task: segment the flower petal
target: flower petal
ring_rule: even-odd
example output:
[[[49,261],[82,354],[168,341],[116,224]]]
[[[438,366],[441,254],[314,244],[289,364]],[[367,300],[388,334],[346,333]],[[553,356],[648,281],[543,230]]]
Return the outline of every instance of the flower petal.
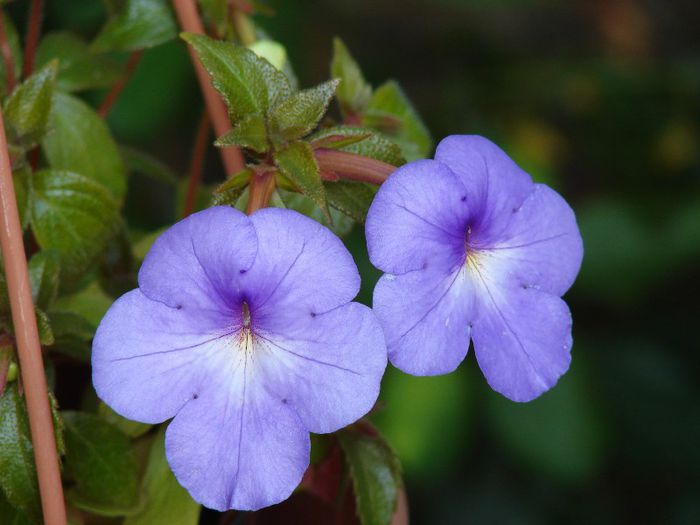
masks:
[[[572,322],[570,312],[565,302],[557,296],[531,288],[504,284],[496,284],[485,276],[478,295],[479,317],[474,324],[472,335],[477,360],[490,386],[511,400],[523,402],[532,400],[551,388],[569,367],[572,342],[571,331]]]
[[[483,137],[475,135],[452,135],[442,140],[436,149],[435,160],[445,163],[459,178],[468,191],[467,201],[472,213],[472,226],[479,236],[477,240],[487,245],[491,240],[497,239],[508,224],[511,212],[522,204],[533,189],[531,177],[520,168],[494,143]]]
[[[217,206],[198,212],[175,224],[158,238],[148,253],[139,272],[139,287],[146,296],[171,306],[189,309],[226,309],[233,300],[240,296],[239,277],[253,264],[257,250],[257,240],[253,226],[249,218],[239,211],[227,206]]]
[[[92,356],[93,383],[99,397],[117,412],[127,418],[148,423],[158,423],[174,416],[178,411],[197,391],[204,376],[202,364],[220,347],[226,319],[214,313],[194,318],[182,309],[174,309],[147,297],[137,289],[125,294],[112,305],[98,327],[93,343]]]
[[[423,160],[410,163],[396,170],[380,188],[368,212],[365,229],[370,260],[374,266],[386,272],[399,275],[422,267],[427,261],[451,269],[460,264],[464,257],[465,234],[470,213],[466,205],[467,190],[451,170],[441,163],[430,160]]]
[[[517,212],[513,213],[513,219],[504,235],[504,239],[489,250],[494,257],[494,264],[501,266],[501,271],[507,272],[516,284],[532,286],[561,297],[573,283],[580,268],[583,255],[583,244],[573,211],[563,198],[553,190],[543,184],[536,184],[534,189]]]
[[[386,349],[383,332],[372,310],[358,303],[353,302],[319,315],[305,317],[278,329],[277,333],[257,334],[261,346],[255,350],[260,353],[259,364],[264,371],[266,386],[295,409],[307,429],[316,433],[331,432],[350,424],[364,416],[373,406],[378,396],[381,379],[387,363]]]
[[[451,372],[462,362],[468,350],[470,338],[470,327],[475,315],[473,295],[473,284],[462,268],[448,275],[430,268],[397,276],[387,274],[380,279],[374,291],[373,307],[384,330],[391,363],[402,371],[415,375],[437,375]]]
[[[359,291],[360,277],[352,257],[339,238],[319,223],[291,210],[267,208],[257,211],[251,217],[259,242],[258,253],[254,264],[242,280],[244,291],[250,302],[252,318],[278,317],[282,314],[302,311],[306,313],[321,313],[351,301]]]
[[[221,511],[230,509],[254,510],[280,502],[288,498],[299,483],[309,463],[310,445],[309,435],[294,410],[280,400],[269,396],[259,380],[252,353],[243,364],[224,362],[205,389],[179,412],[166,431],[166,457],[177,479],[190,493],[195,500],[210,508]]]

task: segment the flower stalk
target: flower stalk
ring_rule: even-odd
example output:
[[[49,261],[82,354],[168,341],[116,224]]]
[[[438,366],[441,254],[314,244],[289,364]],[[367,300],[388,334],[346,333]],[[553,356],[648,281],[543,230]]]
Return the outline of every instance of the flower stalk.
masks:
[[[207,140],[209,136],[210,128],[210,122],[207,112],[204,111],[200,120],[193,149],[188,180],[188,186],[183,209],[183,218],[187,217],[193,212],[196,200],[198,190],[202,176],[206,154]]]
[[[32,299],[27,263],[4,128],[3,118],[0,112],[0,237],[16,341],[26,402],[41,499],[44,522],[48,525],[66,525],[66,514],[52,418],[38,332]]]
[[[43,13],[43,0],[32,0],[31,2],[27,30],[23,68],[23,75],[25,79],[31,74],[33,70],[37,47],[40,35],[41,24]]]
[[[329,173],[337,175],[338,177],[350,180],[380,185],[385,181],[391,173],[396,170],[396,166],[380,161],[352,153],[326,148],[319,148],[314,151],[316,160],[322,173]]]
[[[192,48],[190,46],[189,51],[212,125],[217,136],[222,136],[231,129],[231,123],[224,102],[211,84],[207,73]],[[182,29],[187,32],[199,34],[206,34],[194,0],[173,0],[173,6]],[[245,161],[240,149],[233,147],[219,148],[227,176],[231,176],[245,168]]]
[[[268,206],[275,188],[275,171],[264,171],[262,172],[256,172],[251,179],[249,187],[249,198],[246,211],[249,215],[260,209]]]

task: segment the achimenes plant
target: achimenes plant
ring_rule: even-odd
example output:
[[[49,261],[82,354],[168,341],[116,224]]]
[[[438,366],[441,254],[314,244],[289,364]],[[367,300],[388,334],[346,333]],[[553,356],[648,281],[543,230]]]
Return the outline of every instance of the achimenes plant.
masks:
[[[127,0],[117,8],[91,44],[67,32],[46,34],[29,56],[38,69],[21,77],[19,39],[7,16],[0,17],[0,46],[5,50],[0,70],[15,189],[31,257],[28,266],[50,387],[54,362],[91,363],[94,389],[85,392],[80,411],[60,411],[52,395],[51,406],[70,516],[79,524],[103,515],[129,524],[195,525],[202,505],[221,511],[260,510],[304,491],[313,495],[328,519],[382,525],[407,522],[399,461],[365,416],[374,408],[387,360],[405,372],[421,376],[449,373],[464,359],[471,341],[488,384],[511,400],[528,401],[550,388],[569,367],[571,344],[571,314],[561,298],[576,277],[583,252],[574,214],[559,194],[531,180],[496,144],[475,135],[443,138],[430,161],[431,137],[402,90],[393,80],[373,89],[341,41],[335,40],[330,81],[300,91],[284,48],[253,26],[248,2],[201,1],[204,29],[222,40],[191,32],[181,34],[227,107],[227,115],[217,114],[217,100],[207,99],[211,121],[229,128],[215,143],[229,154],[227,167],[245,163],[210,193],[209,206],[188,209],[204,191],[193,172],[183,220],[134,244],[120,213],[129,172],[140,172],[173,184],[171,171],[145,153],[117,145],[103,120],[145,49],[175,38],[175,19],[163,0]],[[15,523],[41,523],[39,494],[17,361],[6,283],[0,278],[0,487],[0,515]],[[364,220],[371,263],[384,272],[374,292],[373,309],[353,302],[361,284],[357,267],[340,238]],[[199,32],[201,22],[193,1],[174,1],[181,25]],[[111,86],[97,112],[76,96],[75,91]],[[123,67],[113,53],[128,53]]]

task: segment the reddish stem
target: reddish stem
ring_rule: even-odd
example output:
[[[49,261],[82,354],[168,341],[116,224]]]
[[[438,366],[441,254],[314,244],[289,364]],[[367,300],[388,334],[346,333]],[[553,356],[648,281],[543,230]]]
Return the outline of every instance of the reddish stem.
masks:
[[[322,173],[329,172],[336,175],[341,178],[380,185],[387,179],[390,174],[398,168],[387,163],[352,153],[332,149],[320,148],[314,151],[317,162]]]
[[[114,84],[101,103],[97,112],[101,118],[106,118],[123,90],[134,73],[142,56],[142,50],[132,52],[126,64],[124,73]]]
[[[29,19],[27,29],[24,60],[23,67],[23,75],[25,79],[32,73],[34,65],[35,56],[40,34],[41,24],[43,13],[43,0],[31,0]]]
[[[275,180],[274,171],[265,171],[261,173],[255,173],[250,181],[249,190],[249,198],[246,210],[246,213],[250,215],[259,209],[266,207],[269,203],[275,188]]]
[[[210,122],[206,111],[202,114],[195,139],[190,167],[188,186],[183,211],[183,219],[191,214],[195,205],[197,193],[202,176],[206,154],[207,140],[209,136],[210,128]]]
[[[200,62],[193,49],[189,46],[189,51],[211,121],[217,136],[221,136],[231,129],[231,125],[226,108],[222,99],[212,86],[208,74]],[[173,5],[182,29],[187,32],[199,34],[206,34],[194,0],[173,0]],[[245,160],[239,148],[233,147],[219,148],[223,163],[228,176],[232,176],[245,168]]]
[[[10,162],[2,117],[0,112],[0,238],[15,335],[25,395],[40,492],[44,521],[48,525],[66,525],[66,514],[52,418],[38,332],[32,299],[26,257],[13,182]]]
[[[6,85],[8,94],[12,92],[16,82],[15,71],[15,67],[12,52],[7,39],[7,35],[5,29],[5,17],[4,12],[0,11],[0,50],[6,73]]]

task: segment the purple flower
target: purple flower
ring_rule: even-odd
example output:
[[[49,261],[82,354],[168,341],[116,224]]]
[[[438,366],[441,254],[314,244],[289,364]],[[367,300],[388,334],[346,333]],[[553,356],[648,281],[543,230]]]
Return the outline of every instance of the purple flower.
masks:
[[[340,240],[323,226],[293,211],[266,208],[249,217],[229,207],[214,207],[191,216],[164,232],[149,252],[139,272],[139,287],[116,300],[102,321],[93,342],[93,380],[98,396],[122,416],[142,422],[159,423],[174,417],[166,432],[166,455],[174,474],[195,499],[211,509],[256,509],[285,500],[300,481],[309,463],[309,432],[328,433],[351,423],[369,412],[377,397],[387,358],[382,330],[370,309],[352,301],[358,291],[360,279],[354,261]]]
[[[555,192],[543,184],[535,184],[498,146],[479,136],[449,136],[439,144],[434,160],[415,161],[398,169],[380,189],[367,215],[366,231],[370,260],[385,273],[374,290],[374,309],[384,329],[391,363],[403,371],[416,375],[434,375],[452,372],[466,356],[471,337],[479,365],[492,388],[515,401],[530,401],[553,386],[569,366],[572,341],[570,311],[560,297],[570,288],[579,270],[584,249],[572,208]]]

